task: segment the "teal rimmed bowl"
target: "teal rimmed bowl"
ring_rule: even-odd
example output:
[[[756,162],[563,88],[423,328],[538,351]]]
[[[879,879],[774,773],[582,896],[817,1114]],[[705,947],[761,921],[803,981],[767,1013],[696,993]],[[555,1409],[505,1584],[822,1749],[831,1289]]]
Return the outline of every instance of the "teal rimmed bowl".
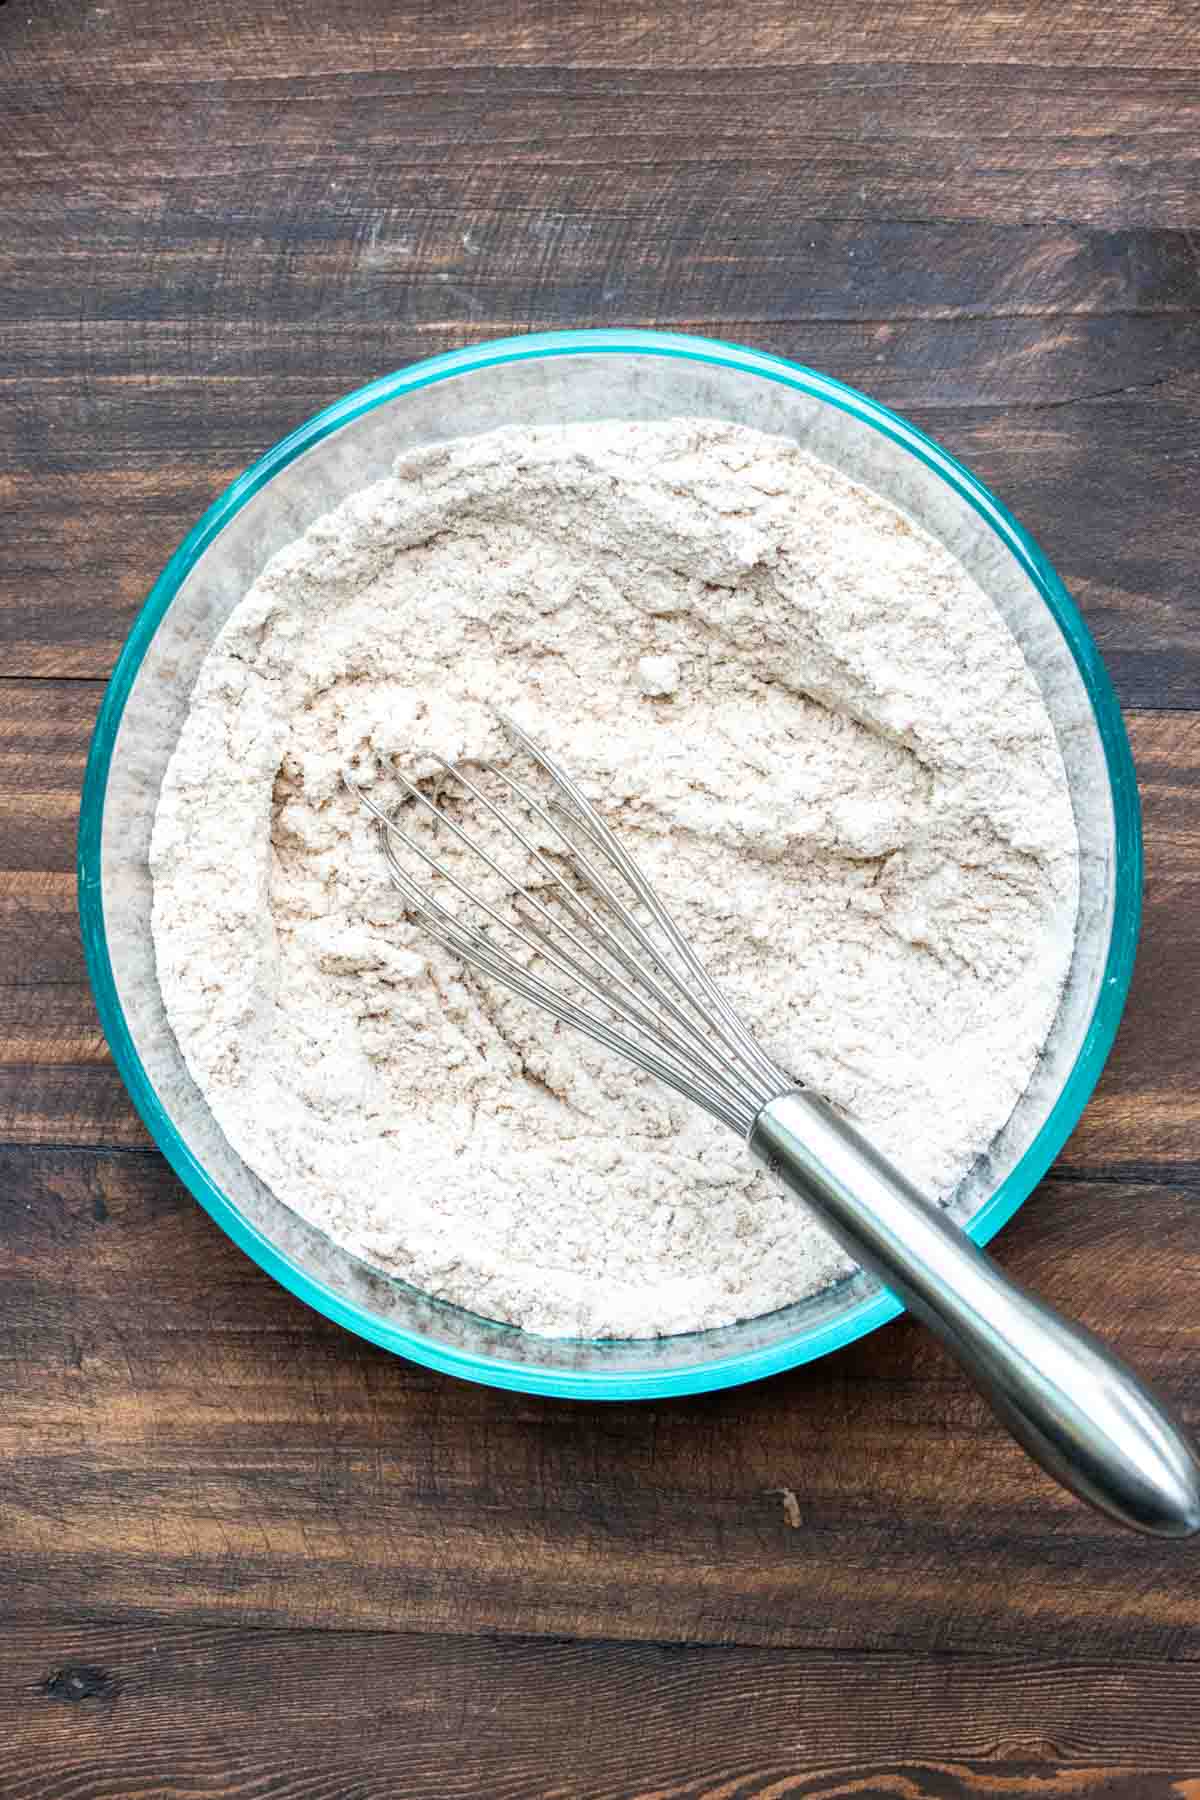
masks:
[[[278,1201],[229,1147],[185,1068],[164,1014],[154,969],[147,853],[158,792],[199,666],[223,622],[268,558],[349,493],[384,474],[402,447],[507,425],[703,414],[790,436],[904,509],[958,555],[1004,614],[1040,686],[1062,748],[1081,843],[1081,906],[1071,972],[1042,1060],[1012,1116],[955,1194],[951,1210],[985,1243],[1028,1197],[1075,1126],[1111,1045],[1131,977],[1140,912],[1141,846],[1136,781],[1118,705],[1092,639],[1058,576],[1023,528],[967,470],[903,419],[845,385],[774,356],[693,336],[610,330],[536,334],[437,357],[372,383],[317,415],[267,453],[210,508],[171,558],[136,621],[114,671],[94,732],[82,796],[78,864],[82,936],[101,1021],[133,1101],[173,1168],[227,1234],[274,1277],[321,1312],[382,1346],[440,1370],[500,1387],[575,1397],[625,1399],[701,1392],[765,1376],[838,1349],[898,1314],[899,1302],[864,1274],[773,1314],[714,1331],[662,1339],[603,1342],[543,1339],[428,1298],[352,1257]]]

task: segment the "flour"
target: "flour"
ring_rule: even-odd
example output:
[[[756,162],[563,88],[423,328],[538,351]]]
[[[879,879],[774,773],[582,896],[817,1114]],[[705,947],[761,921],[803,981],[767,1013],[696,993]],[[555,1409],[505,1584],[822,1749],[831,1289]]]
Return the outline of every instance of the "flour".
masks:
[[[395,797],[394,769],[432,774],[430,753],[507,763],[512,754],[491,709],[506,710],[580,778],[774,1059],[859,1118],[879,1145],[927,1190],[945,1197],[1003,1124],[1026,1085],[1053,1017],[1070,957],[1077,895],[1077,846],[1064,773],[1048,716],[1017,646],[990,602],[946,551],[899,513],[787,442],[713,421],[505,430],[414,452],[277,556],[236,609],[205,663],[163,789],[153,839],[154,933],[163,1000],[185,1058],[229,1141],[281,1198],[359,1256],[432,1294],[541,1333],[644,1336],[718,1325],[771,1310],[825,1286],[849,1267],[830,1239],[755,1166],[736,1137],[622,1061],[463,968],[405,916],[372,831],[339,780],[347,766],[382,804]]]

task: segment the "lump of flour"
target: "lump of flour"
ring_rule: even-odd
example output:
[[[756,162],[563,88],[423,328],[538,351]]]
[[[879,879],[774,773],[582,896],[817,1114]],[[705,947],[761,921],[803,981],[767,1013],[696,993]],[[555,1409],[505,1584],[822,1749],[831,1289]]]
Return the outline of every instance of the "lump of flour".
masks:
[[[576,775],[639,860],[714,974],[777,1061],[860,1118],[879,1144],[928,1190],[946,1196],[1007,1119],[1037,1060],[1069,965],[1077,895],[1077,848],[1063,767],[1036,685],[997,611],[952,557],[904,516],[788,442],[710,420],[506,430],[405,453],[391,477],[356,495],[274,558],[234,612],[205,662],[163,788],[153,837],[154,935],[163,1000],[184,1056],[230,1143],[284,1201],[361,1257],[433,1294],[543,1334],[644,1336],[719,1325],[784,1306],[844,1274],[846,1259],[721,1126],[613,1056],[462,967],[406,917],[371,829],[340,781],[343,768],[386,805],[398,770],[422,778],[442,757],[510,761],[494,710],[508,711]]]

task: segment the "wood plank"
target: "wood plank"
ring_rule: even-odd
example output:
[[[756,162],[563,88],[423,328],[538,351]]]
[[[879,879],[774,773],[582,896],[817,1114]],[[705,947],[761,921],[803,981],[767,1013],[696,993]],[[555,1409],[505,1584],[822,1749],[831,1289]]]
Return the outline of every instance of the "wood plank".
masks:
[[[79,793],[92,728],[103,690],[96,682],[66,682],[47,685],[3,680],[0,684],[0,864],[0,873],[32,871],[35,875],[72,869]],[[7,980],[24,979],[20,955],[34,948],[32,931],[28,943],[12,945],[13,961],[1,958]]]
[[[682,293],[677,311],[613,309],[613,292],[594,314],[574,290],[560,310],[551,290],[538,293],[538,316],[529,319],[528,294],[503,281],[493,293],[470,277],[449,299],[437,276],[366,284],[326,308],[312,295],[306,319],[260,322],[257,331],[227,318],[195,325],[185,318],[97,320],[67,343],[55,320],[15,324],[2,332],[7,362],[36,385],[46,410],[40,442],[19,415],[6,422],[3,446],[15,463],[52,478],[79,473],[79,459],[56,455],[54,436],[86,393],[98,426],[123,428],[116,444],[99,437],[90,469],[103,482],[118,444],[126,469],[141,449],[172,453],[255,447],[250,431],[292,428],[297,390],[331,400],[378,370],[510,332],[512,317],[539,329],[644,323],[699,332],[736,329],[754,344],[851,381],[897,409],[1059,408],[1169,384],[1186,399],[1200,374],[1200,274],[1193,288],[1198,305],[1167,311],[932,318],[808,319],[803,304],[777,303],[778,317],[730,316],[712,293],[697,295],[698,311]],[[254,401],[248,385],[258,371],[269,370],[279,389]],[[311,368],[312,345],[328,339],[332,367]],[[153,498],[146,472],[128,500]],[[163,403],[173,393],[176,411]]]
[[[0,1143],[142,1146],[150,1142],[127,1097],[102,1038],[84,972],[74,898],[75,809],[87,743],[101,688],[89,682],[0,682]],[[1128,720],[1142,788],[1147,844],[1145,920],[1131,997],[1113,1056],[1059,1166],[1114,1175],[1170,1170],[1178,1161],[1194,1162],[1200,1119],[1200,1097],[1194,1079],[1194,1021],[1200,1010],[1200,967],[1194,954],[1193,899],[1200,876],[1200,714],[1132,713]]]
[[[234,1250],[154,1156],[12,1149],[0,1154],[0,1501],[5,1517],[5,1610],[10,1622],[140,1616],[194,1621],[731,1642],[844,1650],[917,1648],[932,1653],[1200,1659],[1194,1556],[1111,1528],[1052,1487],[1009,1442],[930,1338],[906,1320],[830,1360],[741,1390],[668,1403],[612,1406],[513,1396],[440,1377],[376,1350],[309,1312]],[[1048,1182],[999,1242],[1003,1263],[1104,1333],[1196,1422],[1200,1422],[1200,1322],[1191,1303],[1200,1276],[1195,1187],[1064,1180]],[[801,1524],[779,1495],[794,1492]]]
[[[517,205],[513,180],[488,167],[319,191],[307,209],[297,201],[296,183],[272,171],[256,177],[252,193],[234,203],[248,169],[220,182],[203,176],[178,190],[157,180],[125,176],[122,193],[131,211],[117,215],[62,176],[0,192],[0,322],[10,356],[24,355],[21,374],[60,374],[46,326],[55,321],[66,369],[125,374],[138,342],[99,327],[189,323],[201,336],[190,348],[178,333],[162,332],[163,371],[171,374],[245,370],[254,347],[245,330],[252,319],[272,333],[334,313],[347,325],[397,318],[412,328],[462,320],[497,331],[527,324],[695,323],[707,320],[877,322],[881,319],[1195,314],[1200,307],[1196,258],[1186,230],[1093,230],[1080,226],[822,218],[806,193],[751,167],[702,184],[657,165],[622,176],[565,174],[550,193],[542,182]]]
[[[1110,1061],[1075,1133],[1068,1142],[1062,1163],[1077,1168],[1145,1165],[1165,1168],[1183,1161],[1195,1164],[1200,1137],[1200,1099],[1196,1079],[1196,1020],[1200,1013],[1200,983],[1192,990],[1200,861],[1200,716],[1136,715],[1128,719],[1142,798],[1146,851],[1144,920],[1130,996]],[[1188,988],[1189,998],[1178,1008],[1170,996],[1182,988]]]
[[[918,420],[980,475],[1036,537],[1068,585],[1095,636],[1125,707],[1195,707],[1200,699],[1200,660],[1192,661],[1197,642],[1194,588],[1185,572],[1200,552],[1200,529],[1194,504],[1197,431],[1183,417],[1200,403],[1200,384],[1194,376],[1137,391],[1041,408],[973,412],[964,423],[951,414],[918,409]],[[1144,510],[1139,496],[1154,494]]]
[[[516,192],[513,175],[534,181],[556,168],[570,200],[585,170],[599,183],[597,211],[629,211],[614,176],[645,182],[651,170],[695,211],[698,186],[714,197],[753,168],[783,191],[782,169],[803,170],[805,182],[784,196],[789,217],[799,207],[885,223],[953,218],[1025,225],[1074,218],[1093,224],[1185,224],[1189,215],[1181,205],[1200,108],[1194,79],[1184,70],[1154,73],[963,68],[947,73],[867,66],[769,71],[626,71],[615,77],[533,70],[493,71],[480,79],[450,68],[433,77],[332,75],[313,81],[191,78],[142,87],[139,108],[115,116],[110,87],[47,80],[35,64],[18,80],[0,63],[0,84],[21,188],[5,193],[5,210],[29,217],[50,188],[67,187],[70,213],[77,221],[116,170],[135,190],[105,197],[114,241],[137,229],[133,195],[144,182],[165,195],[175,182],[209,193],[246,172],[255,147],[269,131],[273,151],[266,194],[315,175],[368,177],[345,196],[338,181],[325,206],[333,214],[405,189],[416,175],[429,202],[463,180],[526,213],[535,195]],[[962,154],[934,185],[917,158],[943,150],[954,141]],[[863,191],[862,174],[877,169],[884,144],[890,153],[886,176]],[[64,135],[81,133],[69,172],[58,163]],[[1057,214],[1047,202],[1055,192],[1070,202]],[[923,203],[909,208],[894,202],[906,195]]]
[[[283,1800],[394,1800],[400,1779],[405,1800],[546,1800],[715,1800],[716,1796],[830,1797],[835,1794],[1012,1795],[1117,1800],[1184,1800],[1200,1762],[1200,1673],[1195,1665],[1097,1664],[881,1655],[871,1659],[748,1650],[366,1634],[261,1633],[155,1625],[9,1629],[0,1645],[0,1777],[7,1800],[45,1800],[151,1792],[161,1800]]]
[[[180,184],[196,199],[254,175],[235,211],[281,195],[288,211],[307,201],[301,239],[345,208],[383,200],[434,206],[489,196],[493,208],[528,214],[549,206],[626,215],[648,184],[663,197],[658,224],[669,241],[718,207],[729,190],[753,184],[776,199],[784,215],[879,220],[959,219],[1016,225],[1070,219],[1100,226],[1194,225],[1200,101],[1191,71],[1200,63],[1200,26],[1180,61],[1151,70],[979,65],[945,68],[860,62],[830,67],[802,51],[813,39],[806,20],[793,22],[799,58],[768,69],[649,65],[611,72],[529,66],[472,72],[449,62],[422,72],[328,73],[307,80],[256,78],[254,60],[223,81],[203,59],[190,81],[176,60],[164,79],[139,84],[137,107],[114,110],[94,37],[87,58],[89,80],[34,53],[35,33],[18,34],[0,72],[6,142],[20,180],[4,204],[27,218],[48,218],[47,196],[67,186],[69,223],[98,203],[106,236],[152,233],[137,190],[147,182],[163,203]],[[729,39],[744,35],[742,18],[728,18]],[[127,66],[136,64],[139,45],[125,38]]]
[[[74,847],[79,798],[89,736],[103,690],[96,682],[34,683],[0,682],[0,986],[13,990],[64,983],[77,990],[85,979],[75,902]],[[24,1006],[29,1024],[28,995]]]
[[[558,0],[554,6],[511,5],[511,0],[444,0],[414,21],[410,12],[389,13],[373,0],[344,0],[332,14],[319,0],[255,0],[234,6],[222,0],[199,9],[183,0],[124,0],[122,5],[77,7],[69,0],[45,0],[37,7],[20,7],[0,22],[0,53],[73,76],[84,52],[99,81],[122,83],[178,79],[181,44],[194,64],[229,77],[444,67],[483,70],[512,66],[638,68],[781,67],[866,61],[940,66],[1024,64],[1054,68],[1177,70],[1196,66],[1195,10],[1174,0],[1138,0],[1129,6],[1096,6],[1093,0],[1065,0],[1053,10],[1026,0],[964,8],[954,0],[813,5],[801,15],[785,0],[734,10],[720,0],[639,0],[599,17],[590,0]]]
[[[0,1140],[36,1141],[56,1131],[68,1142],[147,1145],[150,1141],[117,1075],[92,1002],[84,965],[75,897],[74,861],[79,794],[90,733],[104,688],[96,681],[49,682],[0,681]]]

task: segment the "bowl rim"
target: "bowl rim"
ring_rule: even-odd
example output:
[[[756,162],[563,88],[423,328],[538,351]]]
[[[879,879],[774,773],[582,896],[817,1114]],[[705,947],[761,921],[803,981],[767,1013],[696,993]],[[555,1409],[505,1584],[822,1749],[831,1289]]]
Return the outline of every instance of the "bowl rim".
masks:
[[[341,426],[407,392],[506,362],[576,354],[642,354],[712,363],[790,387],[852,415],[902,446],[953,488],[990,526],[1040,594],[1071,651],[1087,693],[1103,746],[1115,820],[1114,918],[1102,980],[1076,1060],[1050,1112],[1018,1163],[965,1226],[972,1240],[983,1245],[1013,1216],[1046,1172],[1078,1121],[1111,1048],[1130,983],[1140,924],[1143,856],[1139,799],[1131,751],[1117,698],[1092,637],[1066,587],[1037,543],[995,495],[938,443],[892,410],[842,382],[772,353],[693,334],[608,328],[542,332],[494,340],[424,359],[373,381],[316,413],[249,466],[203,514],[167,562],[134,621],[111,675],[94,727],[82,790],[77,853],[78,900],[85,959],[103,1030],[133,1103],[174,1172],[228,1236],[272,1277],[324,1315],[378,1345],[436,1370],[504,1389],[575,1398],[626,1400],[693,1394],[756,1380],[816,1359],[855,1341],[903,1312],[902,1304],[887,1291],[855,1303],[837,1320],[767,1347],[724,1354],[697,1368],[608,1373],[602,1369],[547,1369],[454,1347],[371,1314],[306,1272],[245,1217],[208,1173],[173,1126],[138,1056],[118,995],[108,948],[101,883],[102,817],[113,752],[125,706],[150,642],[183,581],[226,524],[282,468]]]

